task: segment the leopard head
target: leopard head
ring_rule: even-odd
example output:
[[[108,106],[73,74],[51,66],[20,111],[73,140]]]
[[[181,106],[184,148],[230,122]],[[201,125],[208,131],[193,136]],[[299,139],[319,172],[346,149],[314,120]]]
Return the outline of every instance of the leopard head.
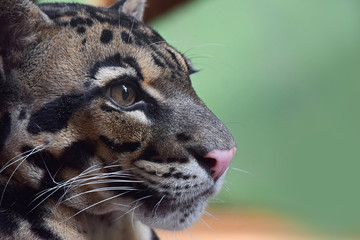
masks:
[[[235,142],[227,129],[199,98],[192,87],[189,75],[195,72],[189,60],[171,46],[153,29],[142,22],[145,0],[121,0],[109,8],[103,8],[77,4],[52,4],[36,5],[27,0],[2,0],[0,4],[0,47],[0,102],[2,106],[0,113],[0,162],[2,166],[2,183],[7,182],[9,186],[20,184],[36,193],[31,199],[32,207],[38,207],[52,201],[59,205],[76,210],[77,214],[91,213],[97,215],[116,213],[120,216],[131,213],[140,221],[152,227],[175,230],[186,228],[199,218],[206,205],[208,198],[218,193],[223,183],[226,170],[235,153]],[[5,190],[1,202],[6,205],[7,195]]]

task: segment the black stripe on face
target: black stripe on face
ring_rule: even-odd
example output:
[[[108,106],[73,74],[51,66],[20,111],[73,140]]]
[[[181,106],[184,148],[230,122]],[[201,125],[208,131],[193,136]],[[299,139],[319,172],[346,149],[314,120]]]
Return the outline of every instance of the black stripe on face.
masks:
[[[132,57],[126,57],[125,59],[124,57],[124,62],[133,68],[134,68],[140,80],[143,80],[143,77],[141,69],[136,59]]]
[[[164,63],[161,62],[160,59],[159,59],[153,54],[152,53],[152,57],[155,64],[161,68],[164,69],[165,67]]]
[[[65,165],[76,169],[83,170],[87,169],[90,165],[90,161],[91,159],[95,154],[96,148],[95,144],[90,141],[82,140],[83,141],[78,141],[73,143],[68,147],[65,149],[60,158],[60,161]]]
[[[62,163],[50,152],[46,150],[41,151],[30,154],[30,153],[35,149],[29,146],[24,146],[22,149],[23,155],[26,156],[26,160],[33,165],[42,169],[47,173],[49,173],[54,176],[61,168],[62,167]],[[29,156],[26,155],[29,154]]]
[[[132,57],[128,56],[124,57],[121,56],[120,53],[115,54],[115,55],[108,57],[101,61],[96,62],[92,68],[91,68],[89,73],[91,78],[96,79],[96,75],[99,71],[101,68],[112,67],[120,67],[124,68],[128,66],[132,67],[136,72],[139,79],[143,80],[142,70],[141,69],[136,59]]]
[[[48,103],[35,113],[31,115],[27,128],[28,132],[32,134],[38,134],[42,132],[56,132],[66,127],[69,120],[75,111],[79,108],[85,103],[89,103],[94,97],[100,93],[100,88],[96,88],[83,94],[75,95],[65,95],[58,98]]]
[[[111,149],[118,153],[134,152],[135,151],[140,147],[140,142],[126,142],[121,144],[117,144],[105,136],[100,136],[100,140]]]
[[[76,110],[80,107],[84,100],[82,95],[65,95],[67,96],[62,96],[47,104],[38,111],[35,114],[31,115],[29,123],[27,129],[31,134],[38,134],[42,132],[56,132],[66,127],[70,118]]]
[[[8,112],[1,117],[0,122],[0,153],[10,133],[11,127],[11,120],[10,113]]]
[[[121,55],[119,54],[121,53],[118,53],[114,55],[106,58],[104,60],[96,62],[92,68],[90,69],[90,73],[89,73],[91,78],[95,79],[95,77],[100,68],[107,67],[125,67],[124,63],[123,65],[123,60]]]
[[[180,64],[175,54],[176,53],[173,53],[170,49],[166,48],[166,50],[171,56],[171,57],[173,60],[178,66],[179,68]]]

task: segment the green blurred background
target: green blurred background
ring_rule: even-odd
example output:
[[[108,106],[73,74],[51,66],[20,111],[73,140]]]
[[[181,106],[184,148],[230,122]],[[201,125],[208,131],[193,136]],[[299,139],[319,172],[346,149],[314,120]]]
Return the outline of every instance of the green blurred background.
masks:
[[[333,234],[360,234],[360,228],[360,98],[358,93],[360,89],[360,0],[194,0],[150,23],[166,39],[189,58],[200,72],[192,77],[193,86],[213,112],[225,123],[236,139],[238,151],[229,171],[224,189],[221,194],[212,201],[213,206],[260,210],[280,214],[317,230]]]

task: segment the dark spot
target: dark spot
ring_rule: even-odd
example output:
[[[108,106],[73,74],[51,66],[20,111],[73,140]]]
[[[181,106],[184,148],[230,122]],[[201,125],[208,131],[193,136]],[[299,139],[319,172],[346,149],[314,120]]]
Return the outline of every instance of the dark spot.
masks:
[[[117,152],[118,153],[133,152],[137,150],[140,146],[140,142],[126,142],[121,144],[117,144],[112,141],[108,138],[104,136],[100,136],[100,140],[111,149]]]
[[[85,21],[86,21],[86,25],[90,26],[91,27],[94,23],[92,19],[88,18],[86,18]]]
[[[81,26],[82,27],[78,27],[77,29],[77,33],[80,34],[84,34],[86,32],[86,28]]]
[[[65,148],[65,149],[60,158],[61,160],[65,165],[76,169],[83,170],[89,167],[90,163],[90,159],[94,156],[96,149],[96,145],[93,143],[89,141],[83,140],[84,141],[79,141],[72,143],[69,147]]]
[[[167,178],[171,177],[172,175],[173,174],[169,172],[164,174],[163,173],[162,177]]]
[[[113,33],[112,31],[108,29],[103,29],[101,35],[100,40],[103,44],[107,44],[110,43],[113,38]]]
[[[11,129],[11,120],[10,113],[8,112],[1,117],[0,122],[0,153],[10,133]]]
[[[189,175],[185,175],[184,174],[183,179],[186,180],[190,179],[191,176]]]
[[[185,189],[189,189],[190,186],[189,185],[185,185],[184,189],[185,187]]]
[[[26,117],[26,110],[25,109],[21,109],[20,114],[19,112],[18,120],[24,120]]]
[[[180,172],[178,172],[174,174],[173,173],[173,177],[174,177],[178,179],[183,178],[184,175]]]
[[[179,141],[184,142],[188,141],[192,138],[190,136],[184,133],[180,133],[176,135],[176,139]]]
[[[123,42],[129,44],[131,44],[133,41],[132,37],[126,32],[124,31],[121,32],[121,37]]]
[[[82,41],[82,45],[85,45],[87,40],[86,39],[85,37]]]

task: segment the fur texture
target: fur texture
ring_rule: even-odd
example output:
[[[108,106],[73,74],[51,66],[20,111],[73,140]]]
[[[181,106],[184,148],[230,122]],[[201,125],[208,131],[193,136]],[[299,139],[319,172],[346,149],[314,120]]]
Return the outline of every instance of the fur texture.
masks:
[[[235,146],[234,140],[226,128],[196,95],[191,85],[189,75],[194,72],[189,60],[165,42],[159,34],[141,21],[145,5],[143,0],[121,0],[109,9],[76,4],[52,4],[36,5],[27,0],[1,0],[0,8],[0,157],[0,239],[100,239],[153,240],[158,238],[152,228],[175,230],[183,229],[194,223],[201,215],[208,199],[220,190],[224,176],[213,178],[211,171],[217,161],[203,157],[211,151],[230,149]]]

